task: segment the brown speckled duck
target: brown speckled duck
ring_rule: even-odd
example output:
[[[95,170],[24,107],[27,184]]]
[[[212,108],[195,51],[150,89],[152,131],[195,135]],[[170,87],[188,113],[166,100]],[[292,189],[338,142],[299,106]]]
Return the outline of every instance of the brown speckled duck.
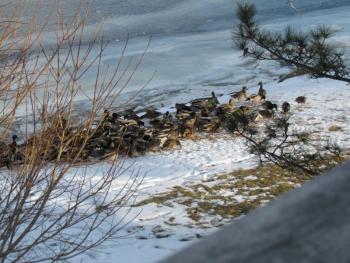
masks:
[[[274,116],[274,111],[272,110],[261,110],[257,113],[264,119],[272,119]]]
[[[233,99],[239,100],[243,100],[247,98],[247,90],[248,90],[246,86],[243,86],[241,90],[242,91],[235,92],[230,94]]]
[[[282,105],[282,110],[284,114],[290,113],[289,112],[291,107],[289,103],[288,102],[284,102]]]
[[[139,118],[143,119],[145,118],[149,119],[153,119],[158,117],[162,115],[162,113],[158,111],[154,108],[149,108],[145,111],[147,112]]]
[[[176,130],[171,130],[171,131],[168,136],[162,147],[162,149],[167,150],[179,148],[181,148],[181,144],[179,140],[178,139],[178,131]]]
[[[306,102],[306,97],[304,96],[300,96],[296,98],[295,101],[300,105],[304,105]]]
[[[263,100],[265,100],[265,96],[261,95],[253,95],[249,97],[245,100],[255,103],[258,103],[262,101]]]
[[[263,87],[263,83],[261,82],[258,83],[259,87],[258,94],[259,95],[263,97],[266,97],[266,91]]]

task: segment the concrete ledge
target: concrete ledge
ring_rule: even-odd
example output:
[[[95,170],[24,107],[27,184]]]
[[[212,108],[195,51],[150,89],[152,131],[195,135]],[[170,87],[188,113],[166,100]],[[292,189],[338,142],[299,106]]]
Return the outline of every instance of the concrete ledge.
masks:
[[[306,183],[303,187],[294,190],[282,196],[265,207],[256,210],[240,220],[223,228],[214,234],[196,243],[192,246],[163,261],[169,263],[204,263],[208,262],[229,263],[243,262],[248,263],[270,263],[289,262],[308,263],[312,262],[323,263],[335,263],[350,262],[350,163],[347,163],[310,182]]]

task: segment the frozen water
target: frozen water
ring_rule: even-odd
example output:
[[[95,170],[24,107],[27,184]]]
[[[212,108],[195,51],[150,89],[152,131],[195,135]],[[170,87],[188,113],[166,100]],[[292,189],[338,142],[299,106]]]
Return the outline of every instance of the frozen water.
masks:
[[[102,36],[111,42],[103,58],[102,69],[106,69],[108,65],[113,65],[120,55],[125,37],[129,34],[130,40],[125,59],[132,58],[135,63],[140,55],[144,52],[149,36],[153,36],[150,47],[140,68],[126,90],[119,99],[119,103],[131,97],[156,73],[150,84],[132,102],[137,105],[151,104],[156,106],[189,100],[194,97],[206,94],[213,90],[220,92],[225,92],[238,89],[242,84],[257,85],[259,80],[270,81],[274,80],[279,72],[276,64],[258,64],[242,58],[241,53],[234,49],[231,39],[233,28],[236,22],[234,9],[237,1],[229,0],[148,0],[144,1],[132,0],[91,0],[92,15],[89,26],[94,27],[100,17],[102,21]],[[350,12],[350,0],[311,0],[305,1],[297,0],[293,1],[294,10],[288,0],[279,0],[261,1],[255,0],[258,10],[258,20],[270,29],[279,29],[286,24],[290,24],[302,30],[321,24],[329,24],[340,31],[334,40],[341,48],[349,48]],[[35,3],[41,2],[40,7],[34,10],[40,13],[39,18],[43,18],[52,5],[53,0],[40,1],[36,0],[29,0],[30,7],[36,7]],[[79,1],[62,0],[57,2],[62,6],[67,17],[71,16]],[[82,82],[85,92],[89,93],[94,75],[92,71]],[[52,37],[45,37],[48,46]],[[54,27],[54,19],[50,24],[50,28]]]

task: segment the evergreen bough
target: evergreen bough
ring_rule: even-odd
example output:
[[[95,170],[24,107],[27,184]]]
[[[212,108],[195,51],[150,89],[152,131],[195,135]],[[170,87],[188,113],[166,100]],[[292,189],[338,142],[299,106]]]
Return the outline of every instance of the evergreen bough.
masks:
[[[343,59],[344,53],[329,42],[329,39],[334,35],[335,31],[329,27],[325,26],[320,26],[315,29],[312,29],[305,32],[300,32],[295,30],[289,26],[285,28],[284,32],[270,32],[262,29],[255,20],[256,12],[255,4],[243,3],[239,3],[237,9],[237,15],[240,21],[233,34],[233,39],[237,47],[243,51],[243,55],[259,60],[270,60],[280,62],[281,64],[290,66],[294,69],[289,75],[289,77],[306,74],[314,78],[327,78],[346,82],[350,84],[350,70],[346,65]]]

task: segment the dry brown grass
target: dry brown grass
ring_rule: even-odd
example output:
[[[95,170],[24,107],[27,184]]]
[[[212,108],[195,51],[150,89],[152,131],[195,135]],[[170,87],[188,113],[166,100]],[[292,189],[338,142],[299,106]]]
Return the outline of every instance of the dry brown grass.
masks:
[[[226,220],[230,220],[246,214],[253,209],[259,207],[281,195],[297,187],[310,180],[315,177],[305,173],[297,173],[272,164],[267,164],[248,169],[235,171],[231,173],[215,176],[209,180],[184,186],[175,186],[170,191],[153,196],[142,201],[135,205],[141,206],[153,203],[160,205],[168,205],[172,203],[178,204],[186,206],[187,217],[193,220],[198,227],[208,227],[210,224],[208,220],[214,216],[219,216]],[[327,165],[332,162],[329,158],[335,158],[330,156],[324,163]],[[338,164],[338,160],[334,159],[334,165]],[[344,160],[349,158],[348,154],[344,156]],[[238,195],[241,200],[235,199]]]

